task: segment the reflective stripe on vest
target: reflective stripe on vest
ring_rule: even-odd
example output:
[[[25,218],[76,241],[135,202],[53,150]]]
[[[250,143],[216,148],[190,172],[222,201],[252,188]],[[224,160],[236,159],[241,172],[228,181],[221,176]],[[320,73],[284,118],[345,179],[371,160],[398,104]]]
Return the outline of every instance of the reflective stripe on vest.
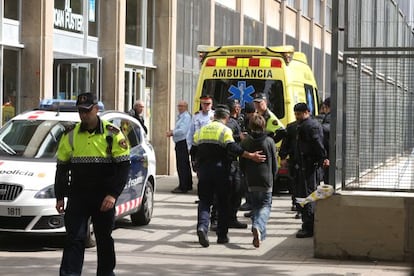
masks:
[[[230,129],[222,123],[217,121],[214,121],[202,127],[194,136],[194,141],[196,145],[205,143],[216,144],[222,146],[224,146],[229,143],[234,142],[231,129]]]

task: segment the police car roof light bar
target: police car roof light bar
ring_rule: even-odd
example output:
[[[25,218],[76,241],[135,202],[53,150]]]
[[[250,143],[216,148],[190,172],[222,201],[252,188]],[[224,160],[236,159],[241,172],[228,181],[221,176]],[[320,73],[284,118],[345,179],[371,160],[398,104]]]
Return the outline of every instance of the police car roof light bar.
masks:
[[[78,110],[76,106],[76,100],[51,99],[44,99],[40,101],[38,109],[41,110],[50,111],[54,111],[61,112],[59,111],[68,112],[77,112]],[[104,105],[100,100],[97,105],[100,112],[104,111]]]

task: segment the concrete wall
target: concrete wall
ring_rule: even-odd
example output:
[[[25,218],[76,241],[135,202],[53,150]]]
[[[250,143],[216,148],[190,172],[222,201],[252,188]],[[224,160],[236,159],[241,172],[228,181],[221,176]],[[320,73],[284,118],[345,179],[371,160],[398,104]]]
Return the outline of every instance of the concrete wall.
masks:
[[[364,195],[335,195],[327,199],[318,201],[316,205],[315,218],[314,257],[342,259],[361,259],[402,261],[410,260],[413,252],[413,213],[414,199],[403,194],[399,196],[394,194]]]
[[[118,0],[114,1],[108,1],[100,5],[100,18],[111,19],[113,20],[100,20],[99,49],[99,54],[102,58],[102,99],[105,104],[105,109],[111,109],[122,110],[124,99],[124,88],[125,36],[126,0]]]
[[[157,6],[155,13],[155,33],[154,62],[157,67],[155,74],[154,93],[152,96],[152,124],[153,128],[152,133],[151,142],[155,150],[157,162],[157,174],[173,174],[175,167],[173,166],[174,154],[172,139],[166,137],[166,131],[172,129],[175,119],[173,115],[176,109],[175,98],[175,77],[176,73],[175,69],[176,65],[175,59],[176,47],[176,17],[176,8],[177,4],[175,0],[160,0],[156,2]]]
[[[38,106],[39,98],[50,98],[53,94],[53,6],[53,1],[47,1],[27,0],[22,7],[22,18],[25,18],[21,22],[21,42],[26,47],[22,50],[21,67],[21,94],[20,103],[24,110],[28,107]]]

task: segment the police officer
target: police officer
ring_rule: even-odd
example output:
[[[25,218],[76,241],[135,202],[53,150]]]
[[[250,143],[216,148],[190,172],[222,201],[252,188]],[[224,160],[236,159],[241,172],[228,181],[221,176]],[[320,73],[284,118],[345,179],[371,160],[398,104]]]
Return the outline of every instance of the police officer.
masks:
[[[200,111],[196,112],[192,118],[192,123],[191,121],[190,129],[187,136],[187,144],[190,150],[193,144],[193,139],[195,132],[205,125],[212,121],[212,120],[214,116],[214,110],[212,110],[213,102],[213,97],[207,94],[200,97],[200,103],[201,107]],[[195,160],[193,156],[191,154],[191,160],[194,172],[195,171],[197,171],[197,165]]]
[[[292,204],[291,211],[298,211],[294,218],[300,218],[300,213],[297,208],[296,200],[295,196],[296,192],[295,193],[294,172],[294,167],[296,163],[294,159],[297,155],[295,154],[296,146],[297,131],[297,127],[298,121],[290,122],[286,127],[286,136],[282,140],[281,146],[279,151],[280,163],[281,168],[288,168],[288,173],[289,191],[291,194],[292,200]]]
[[[323,104],[324,110],[324,115],[321,123],[322,125],[323,132],[324,136],[324,145],[327,152],[327,156],[329,159],[329,148],[330,130],[331,112],[331,108],[330,97],[329,97],[324,100]],[[323,178],[324,184],[329,184],[329,168],[327,165],[323,170]]]
[[[242,229],[247,228],[247,224],[240,222],[237,218],[237,212],[241,204],[241,200],[244,192],[241,181],[242,175],[240,168],[238,157],[234,156],[231,159],[230,184],[231,184],[230,197],[229,228],[238,228]],[[241,107],[240,103],[237,99],[233,99],[228,101],[227,105],[229,106],[230,114],[229,120],[226,125],[232,130],[233,136],[236,143],[240,143],[244,135],[241,130],[242,124],[244,124],[244,120],[241,117]]]
[[[301,198],[305,198],[317,189],[316,188],[320,181],[318,171],[321,166],[325,166],[329,164],[329,162],[326,158],[326,151],[323,144],[323,134],[321,125],[315,119],[311,118],[309,109],[306,103],[299,103],[294,106],[294,111],[297,122],[297,126],[296,147],[294,151],[295,156],[294,159],[294,177],[296,192],[296,197]],[[309,203],[302,207],[298,206],[302,217],[302,228],[297,232],[296,237],[301,238],[312,237],[314,228],[314,203]]]
[[[245,151],[234,141],[231,129],[226,126],[230,113],[226,105],[218,105],[215,110],[214,120],[203,127],[194,134],[194,143],[191,149],[192,153],[196,158],[199,165],[198,172],[198,194],[199,198],[198,209],[197,233],[200,244],[204,247],[209,247],[209,242],[207,234],[210,216],[210,210],[215,195],[217,198],[218,210],[217,243],[222,244],[229,242],[228,235],[228,210],[229,190],[230,186],[229,179],[231,160],[228,155],[241,156],[251,159],[257,162],[262,162],[267,158],[259,152],[250,153]]]
[[[127,180],[130,165],[129,156],[129,149],[126,139],[120,130],[108,122],[100,119],[98,115],[97,101],[91,93],[83,93],[78,96],[76,103],[81,121],[66,130],[59,143],[57,155],[57,167],[55,181],[56,208],[59,213],[64,214],[64,218],[67,235],[60,268],[60,275],[81,275],[84,257],[85,245],[89,220],[91,218],[96,239],[97,247],[97,275],[114,275],[115,261],[114,241],[111,236],[114,222],[115,208],[115,202],[122,191]],[[68,199],[65,209],[64,196]]]
[[[283,139],[286,134],[286,130],[284,126],[272,111],[269,110],[267,104],[267,96],[263,93],[257,93],[253,101],[256,110],[259,114],[263,116],[266,122],[265,130],[270,137],[277,143]]]

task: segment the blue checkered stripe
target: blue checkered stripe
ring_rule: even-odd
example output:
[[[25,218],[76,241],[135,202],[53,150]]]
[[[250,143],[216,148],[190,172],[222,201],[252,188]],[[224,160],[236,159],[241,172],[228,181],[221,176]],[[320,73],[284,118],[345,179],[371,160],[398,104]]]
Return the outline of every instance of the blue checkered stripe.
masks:
[[[122,155],[124,156],[112,157],[104,157],[90,156],[86,156],[72,157],[70,162],[75,164],[76,163],[113,163],[113,162],[117,163],[125,161],[127,161],[130,159],[128,155]]]

